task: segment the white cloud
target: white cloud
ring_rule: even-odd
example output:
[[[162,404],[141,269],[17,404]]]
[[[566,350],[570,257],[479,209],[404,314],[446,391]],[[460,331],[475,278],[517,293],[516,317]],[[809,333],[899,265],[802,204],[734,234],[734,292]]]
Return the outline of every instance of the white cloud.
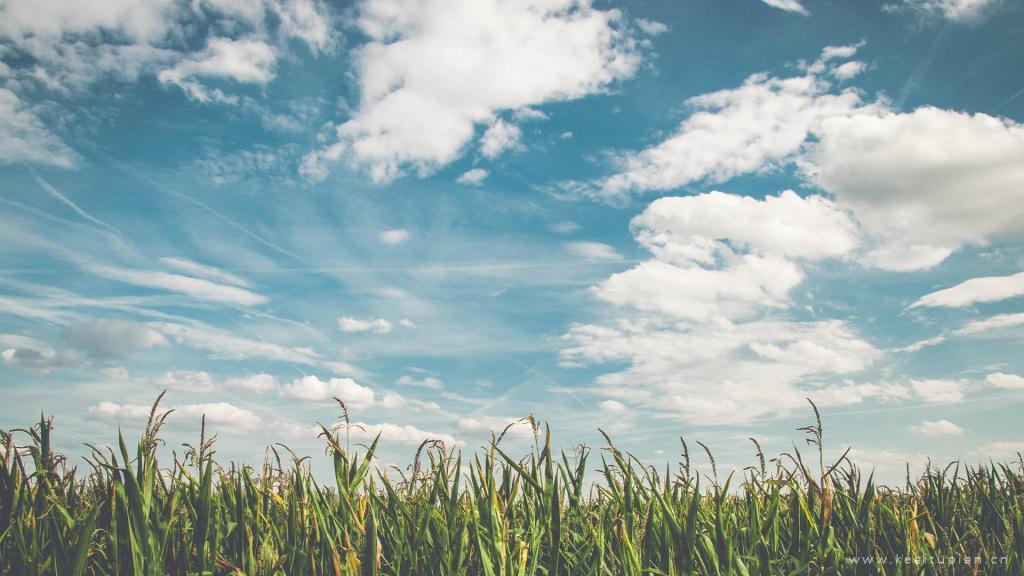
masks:
[[[358,28],[371,39],[356,52],[356,68],[360,86],[360,103],[354,117],[337,127],[338,142],[307,157],[303,172],[316,178],[325,175],[324,163],[348,157],[354,165],[368,168],[373,181],[387,181],[412,168],[422,174],[454,161],[474,135],[476,125],[492,122],[498,112],[517,110],[548,102],[572,100],[604,90],[613,82],[632,76],[642,60],[620,10],[597,10],[584,0],[365,0],[359,7]]]
[[[180,293],[204,302],[212,302],[244,306],[252,306],[265,303],[268,298],[241,287],[221,284],[205,279],[160,271],[136,270],[103,265],[90,265],[86,269],[95,274],[114,280],[142,287]]]
[[[807,68],[804,75],[782,78],[761,74],[750,76],[740,88],[722,90],[690,98],[686,104],[694,111],[668,139],[639,152],[623,154],[618,160],[623,167],[619,172],[597,183],[597,189],[585,192],[611,198],[634,192],[669,190],[700,181],[721,182],[739,175],[771,169],[792,160],[807,139],[825,118],[867,113],[877,109],[877,105],[863,105],[859,92],[850,88],[834,94],[831,84],[821,75],[829,69],[830,61],[855,52],[856,47],[827,47],[819,60]]]
[[[403,425],[387,423],[371,424],[363,422],[354,422],[349,428],[349,437],[365,442],[370,441],[380,433],[382,443],[392,442],[412,446],[418,446],[428,440],[441,440],[447,448],[461,447],[466,444],[449,434],[423,430],[411,425]],[[339,431],[343,439],[345,431]]]
[[[417,378],[411,375],[404,375],[395,381],[399,385],[421,387],[436,390],[444,389],[444,384],[439,378],[432,376],[425,376],[421,378]]]
[[[178,370],[165,373],[154,379],[154,383],[157,387],[190,392],[194,392],[207,393],[216,391],[218,387],[213,378],[208,373],[201,371]]]
[[[25,162],[50,165],[65,168],[72,168],[78,162],[79,156],[64,143],[62,139],[50,130],[39,116],[36,107],[23,102],[12,90],[0,87],[0,163],[10,163]]]
[[[499,118],[485,131],[480,140],[481,144],[481,152],[484,157],[491,159],[495,158],[505,151],[519,147],[522,136],[521,129],[514,124],[509,123]]]
[[[595,393],[661,416],[699,423],[738,423],[799,408],[809,396],[824,405],[846,405],[870,400],[887,401],[910,396],[907,387],[828,381],[829,375],[857,373],[870,367],[882,354],[842,321],[790,322],[771,317],[750,321],[773,308],[780,310],[789,306],[789,292],[804,280],[803,263],[847,256],[858,246],[858,229],[848,214],[826,198],[815,196],[804,198],[788,191],[761,199],[718,193],[658,199],[631,221],[631,230],[638,243],[651,251],[654,257],[591,288],[594,296],[623,310],[612,325],[577,324],[564,336],[563,365],[626,364],[625,370],[599,376]]]
[[[669,30],[668,26],[663,23],[656,21],[639,18],[636,21],[638,28],[645,34],[649,36],[654,36],[662,34]]]
[[[761,0],[766,4],[778,9],[803,15],[809,15],[809,11],[801,4],[800,0]]]
[[[72,354],[62,351],[55,350],[47,346],[16,346],[3,350],[0,354],[3,364],[25,370],[44,372],[48,372],[55,369],[70,366],[78,363],[78,359]]]
[[[947,420],[943,419],[935,421],[924,421],[912,427],[913,431],[918,434],[927,437],[954,436],[961,436],[964,432],[963,428]]]
[[[837,206],[851,212],[865,233],[865,253],[859,257],[864,264],[890,270],[909,271],[933,267],[964,245],[980,245],[1024,229],[1024,205],[1018,198],[1024,179],[1024,126],[1008,119],[925,107],[906,113],[892,111],[884,101],[865,104],[859,91],[849,88],[838,92],[826,79],[826,74],[852,74],[852,67],[841,72],[839,61],[855,55],[858,45],[825,48],[817,61],[803,65],[805,75],[786,78],[755,74],[740,87],[697,96],[687,102],[695,110],[670,138],[643,151],[623,155],[621,171],[594,184],[567,183],[567,191],[613,199],[628,193],[670,189],[701,181],[720,181],[744,174],[770,170],[796,162],[804,179],[832,195]]]
[[[1017,389],[1024,390],[1024,377],[1014,374],[1010,374],[999,372],[991,373],[986,376],[986,382],[993,387],[1007,389]]]
[[[378,236],[379,241],[384,244],[393,245],[401,244],[405,242],[409,239],[410,235],[408,231],[404,229],[392,229],[381,232]]]
[[[987,444],[979,447],[974,452],[983,457],[998,461],[1008,461],[1017,460],[1024,451],[1024,442],[1001,441]]]
[[[940,379],[914,379],[909,382],[912,389],[916,396],[929,403],[955,403],[963,400],[966,392],[977,386],[972,381],[962,379],[958,380]]]
[[[330,13],[330,8],[327,3],[317,0],[297,0],[275,1],[271,0],[270,4],[280,20],[279,31],[284,35],[302,40],[314,54],[329,53],[336,50],[339,40],[336,30],[336,25]]]
[[[1024,295],[1024,272],[1008,276],[974,278],[961,283],[953,287],[933,292],[922,297],[912,304],[910,308],[923,307],[935,307],[958,308],[969,306],[978,303],[994,302]]]
[[[522,418],[510,417],[501,417],[477,415],[458,418],[456,422],[457,429],[469,432],[487,432],[499,435],[507,429],[506,436],[518,438],[532,438],[534,434],[533,428],[529,421]]]
[[[169,409],[175,410],[169,418],[173,419],[177,416],[183,416],[191,420],[198,420],[205,416],[208,424],[219,425],[217,431],[229,433],[246,433],[258,430],[264,427],[263,420],[250,411],[225,402],[214,403],[188,404],[168,407],[159,407],[160,414]],[[100,417],[115,419],[143,419],[149,416],[151,409],[151,405],[127,403],[118,403],[107,401],[102,401],[97,404],[89,407],[89,412]]]
[[[762,255],[814,261],[846,255],[856,247],[858,242],[856,225],[842,209],[826,198],[814,195],[802,198],[790,189],[775,196],[767,196],[761,199],[718,192],[712,192],[693,196],[661,198],[651,203],[645,211],[632,220],[631,227],[638,241],[664,260],[676,263],[713,263],[718,252],[728,249]]]
[[[103,358],[123,358],[135,351],[167,344],[166,337],[145,325],[133,321],[114,319],[95,319],[70,325],[64,330],[63,337],[65,342],[72,347],[85,352],[91,356]]]
[[[1016,335],[1018,331],[1014,330],[1024,326],[1024,313],[1014,313],[1010,314],[1000,314],[968,322],[959,328],[948,333],[921,340],[910,345],[895,350],[902,352],[916,352],[926,347],[942,344],[952,337],[974,337],[997,338]]]
[[[0,346],[30,348],[41,348],[47,346],[44,342],[36,338],[17,334],[6,334],[0,333]]]
[[[981,20],[990,13],[992,9],[999,5],[1000,0],[903,0],[899,3],[883,5],[883,10],[890,12],[912,11],[924,17],[937,17],[956,22],[967,23],[975,23]]]
[[[158,75],[159,80],[166,84],[175,84],[184,90],[190,98],[204,103],[211,102],[237,103],[237,98],[226,94],[218,88],[210,89],[196,79],[207,79],[232,80],[236,82],[263,85],[268,83],[274,78],[277,55],[274,48],[262,40],[246,39],[237,40],[213,37],[208,39],[206,49],[199,53],[191,55],[170,68],[161,71]]]
[[[173,25],[173,21],[167,16],[176,9],[174,0],[155,0],[143,2],[132,0],[111,0],[100,3],[65,2],[61,0],[7,0],[1,8],[3,16],[0,20],[0,35],[20,41],[40,36],[49,40],[58,39],[66,35],[83,35],[99,30],[120,34],[134,41],[155,41],[165,36]]]
[[[123,418],[136,419],[148,417],[151,410],[151,406],[140,404],[132,404],[130,403],[120,404],[108,401],[102,401],[88,409],[90,413],[109,418]]]
[[[597,261],[618,261],[623,259],[622,255],[612,246],[603,243],[595,242],[570,242],[565,245],[568,252],[573,255],[586,260]]]
[[[877,239],[880,247],[866,255],[865,262],[889,270],[913,270],[932,267],[963,245],[984,245],[992,238],[1020,230],[1024,225],[1024,204],[1018,200],[1024,182],[1024,127],[1011,121],[980,114],[968,114],[925,106],[909,113],[888,112],[830,117],[822,121],[816,132],[817,138],[800,164],[810,180],[835,196],[838,203],[852,210],[863,227]]]
[[[473,168],[464,173],[457,178],[457,183],[472,185],[480,184],[489,174],[487,170],[480,168]]]
[[[853,404],[872,397],[887,400],[903,396],[902,390],[887,386],[840,385],[822,386],[814,383],[826,374],[851,374],[868,368],[881,353],[841,321],[799,322],[760,321],[737,324],[726,322],[675,324],[651,320],[619,320],[615,326],[576,325],[562,338],[568,346],[561,352],[564,366],[626,363],[627,369],[598,377],[596,392],[611,399],[626,401],[653,414],[703,424],[747,422],[758,417],[785,412],[805,406],[807,396],[825,405]]]
[[[626,271],[614,275],[592,288],[592,292],[597,298],[620,307],[627,306],[643,311],[667,314],[678,318],[704,321],[724,317],[730,318],[747,316],[760,306],[784,306],[789,291],[804,279],[798,266],[783,259],[768,259],[755,256],[741,256],[727,268],[718,270],[699,267],[681,267],[658,260],[648,260]]]
[[[803,280],[803,272],[795,260],[814,261],[843,255],[853,250],[857,242],[856,227],[847,215],[828,200],[817,196],[802,198],[790,191],[761,200],[716,192],[696,196],[663,198],[654,202],[630,223],[638,242],[653,252],[655,258],[612,276],[592,289],[597,297],[618,306],[631,306],[643,311],[667,313],[676,317],[703,320],[719,317],[739,318],[762,306],[785,306],[788,292]]]
[[[1024,313],[1014,313],[1012,314],[1001,314],[982,319],[969,322],[959,329],[954,332],[955,335],[962,336],[968,336],[1024,326]]]
[[[338,319],[339,328],[344,332],[350,333],[367,332],[382,334],[391,333],[393,326],[390,321],[380,318],[359,319],[351,316],[345,316]]]
[[[600,403],[599,407],[602,412],[610,414],[623,414],[628,412],[628,408],[622,403],[615,400],[605,400]]]
[[[259,373],[250,375],[225,379],[224,384],[229,387],[237,388],[253,392],[260,393],[278,389],[278,381],[274,376],[264,373]]]
[[[843,81],[851,79],[859,75],[867,69],[867,65],[863,62],[859,61],[850,61],[837,66],[831,70],[831,74],[836,78]]]
[[[325,381],[313,375],[309,375],[283,385],[280,390],[282,396],[313,402],[319,402],[332,401],[334,397],[340,398],[349,409],[364,409],[373,406],[375,402],[375,395],[372,389],[361,385],[349,378],[332,378]]]
[[[198,277],[225,284],[229,284],[242,287],[249,287],[249,281],[215,267],[198,263],[184,258],[164,257],[159,261],[166,266],[194,277]]]

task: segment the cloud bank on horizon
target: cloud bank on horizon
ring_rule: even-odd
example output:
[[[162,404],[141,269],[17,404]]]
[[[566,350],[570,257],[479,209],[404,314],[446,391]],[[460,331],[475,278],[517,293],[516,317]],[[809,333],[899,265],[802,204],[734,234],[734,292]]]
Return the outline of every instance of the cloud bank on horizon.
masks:
[[[8,401],[0,427],[22,426],[21,415],[45,408],[89,441],[148,414],[147,403],[165,387],[186,429],[205,413],[233,456],[254,459],[270,441],[317,442],[313,422],[336,418],[334,397],[342,397],[367,436],[379,432],[400,451],[431,437],[469,448],[530,413],[551,421],[567,440],[593,440],[598,424],[655,454],[681,434],[702,434],[723,443],[742,429],[783,446],[811,397],[865,460],[977,457],[987,446],[1024,447],[1024,438],[1005,432],[1024,393],[1024,364],[1017,353],[1024,334],[1024,93],[1019,85],[1024,7],[995,0],[916,0],[827,4],[806,0],[752,0],[740,11],[701,0],[668,6],[582,0],[362,0],[346,7],[316,0],[107,2],[97,7],[54,1],[9,0],[0,14],[0,378]],[[514,428],[510,442],[530,437],[529,426]]]

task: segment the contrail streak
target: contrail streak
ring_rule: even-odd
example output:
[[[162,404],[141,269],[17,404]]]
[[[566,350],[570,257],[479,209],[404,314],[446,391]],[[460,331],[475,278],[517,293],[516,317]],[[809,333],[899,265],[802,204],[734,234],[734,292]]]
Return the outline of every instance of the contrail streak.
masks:
[[[28,170],[37,184],[44,190],[57,199],[69,207],[77,214],[84,219],[108,230],[114,233],[119,237],[123,237],[119,229],[93,216],[75,203],[44,179],[31,167],[27,166]]]

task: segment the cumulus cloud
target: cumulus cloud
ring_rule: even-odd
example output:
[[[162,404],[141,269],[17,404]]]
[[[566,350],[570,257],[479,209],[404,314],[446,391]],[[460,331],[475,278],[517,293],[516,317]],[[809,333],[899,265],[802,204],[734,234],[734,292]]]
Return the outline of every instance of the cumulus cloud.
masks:
[[[279,30],[284,36],[298,39],[305,43],[313,54],[330,53],[337,49],[339,41],[336,24],[330,10],[328,3],[318,0],[288,0],[286,1],[271,1],[270,5],[274,10],[280,20]]]
[[[801,407],[808,395],[823,405],[854,404],[871,398],[886,401],[909,396],[907,387],[853,383],[824,385],[830,375],[852,374],[868,369],[882,354],[842,320],[799,322],[763,317],[766,310],[786,310],[790,292],[804,280],[804,263],[847,257],[859,246],[858,228],[848,213],[823,196],[803,197],[788,191],[761,199],[715,192],[694,196],[660,198],[632,220],[631,230],[638,243],[651,252],[652,258],[596,284],[590,291],[600,300],[613,305],[620,316],[610,324],[579,324],[563,336],[562,364],[569,367],[624,363],[626,369],[597,377],[595,392],[610,400],[662,415],[697,423],[743,422]]]
[[[3,364],[20,369],[32,371],[47,372],[60,368],[74,365],[79,363],[79,359],[72,354],[43,345],[35,346],[27,346],[23,345],[4,349],[0,354]]]
[[[209,89],[199,79],[231,80],[239,83],[265,85],[274,78],[277,57],[275,49],[264,41],[252,39],[243,39],[237,40],[213,37],[208,39],[206,49],[179,62],[174,66],[159,72],[158,77],[162,83],[178,85],[190,98],[203,103],[212,102],[237,103],[237,97],[228,95],[218,88]]]
[[[567,251],[574,256],[587,260],[596,261],[618,261],[624,258],[614,247],[607,244],[596,242],[570,242],[565,245]]]
[[[1010,374],[999,372],[991,373],[986,376],[986,382],[993,387],[1007,389],[1015,389],[1024,390],[1024,377],[1014,374]]]
[[[849,80],[859,75],[867,69],[867,65],[863,62],[859,61],[849,61],[835,67],[831,70],[832,76],[841,81]]]
[[[216,391],[218,387],[211,375],[203,371],[179,370],[174,370],[163,374],[154,379],[155,385],[160,388],[190,392],[207,393]]]
[[[207,423],[217,425],[217,432],[234,433],[246,433],[262,429],[264,425],[264,421],[251,411],[238,407],[226,402],[215,402],[213,403],[187,404],[164,408],[160,410],[173,409],[170,419],[180,416],[193,420],[198,420],[205,416]],[[148,417],[151,409],[151,405],[127,403],[117,403],[109,401],[102,401],[97,404],[89,407],[89,412],[97,416],[112,419],[143,419]]]
[[[949,288],[930,293],[922,297],[912,304],[910,308],[925,307],[935,307],[958,308],[969,306],[979,303],[994,302],[1024,295],[1024,272],[1008,276],[986,277],[971,279]]]
[[[948,379],[914,379],[909,382],[916,396],[929,403],[955,403],[963,400],[967,391],[976,387],[976,383],[965,379],[952,380]]]
[[[0,5],[0,37],[15,64],[12,75],[18,79],[18,89],[35,86],[66,95],[86,90],[102,78],[133,83],[143,76],[163,72],[163,81],[180,85],[195,99],[237,102],[238,98],[204,86],[200,79],[234,79],[241,82],[262,81],[273,67],[268,55],[292,37],[304,42],[314,54],[334,51],[339,41],[329,5],[321,0],[197,0],[189,2],[177,0],[113,0],[88,4],[77,2],[11,0]],[[193,51],[194,38],[212,30],[233,37],[213,38],[204,50]]]
[[[132,0],[113,0],[99,4],[68,3],[57,0],[8,0],[2,7],[3,18],[0,18],[0,35],[20,41],[35,37],[58,39],[65,35],[82,35],[99,30],[116,33],[132,40],[145,42],[154,41],[164,37],[174,24],[168,15],[175,10],[175,0],[158,0],[139,2]]]
[[[111,319],[95,319],[70,325],[64,330],[63,337],[68,346],[85,352],[91,356],[99,358],[123,358],[138,350],[167,344],[167,340],[163,335],[141,323],[127,320]]]
[[[481,152],[484,157],[491,159],[495,158],[507,150],[514,149],[520,146],[520,141],[522,137],[521,129],[517,126],[500,119],[498,119],[485,131],[480,140],[481,146]]]
[[[670,197],[657,200],[631,222],[632,231],[638,242],[653,253],[655,257],[628,270],[614,275],[592,289],[597,297],[618,306],[631,306],[644,311],[665,313],[681,318],[706,320],[717,317],[740,317],[761,306],[784,306],[788,292],[804,279],[798,260],[814,261],[846,255],[857,246],[857,230],[849,216],[826,199],[818,196],[802,198],[790,190],[762,200],[717,192],[688,197]]]
[[[97,404],[89,407],[89,412],[103,417],[119,419],[122,418],[130,419],[147,418],[151,410],[150,405],[126,403],[122,404],[108,401],[102,401]]]
[[[338,319],[339,328],[344,332],[349,333],[370,332],[378,334],[385,334],[390,333],[393,329],[393,325],[390,321],[380,318],[375,318],[361,319],[350,316],[345,316]]]
[[[373,181],[382,182],[395,178],[410,168],[422,174],[454,161],[474,136],[478,125],[492,123],[499,112],[518,110],[548,102],[571,100],[604,90],[614,82],[632,76],[642,61],[624,15],[619,10],[599,10],[582,0],[526,1],[490,0],[366,0],[359,5],[358,27],[371,40],[356,51],[356,66],[361,98],[354,117],[336,127],[337,143],[309,155],[303,165],[306,175],[323,177],[326,163],[349,157],[354,165],[367,168]]]
[[[1024,181],[1024,127],[1012,121],[981,114],[969,114],[925,106],[908,113],[889,112],[831,117],[823,120],[816,132],[818,137],[800,163],[810,181],[834,195],[839,203],[851,209],[863,227],[877,239],[880,246],[866,255],[865,262],[888,270],[915,270],[933,267],[963,245],[986,245],[990,239],[1020,230],[1024,221],[1024,204],[1018,200]]]
[[[659,415],[702,424],[739,423],[805,406],[807,396],[825,405],[843,405],[861,402],[868,398],[893,399],[903,395],[900,389],[877,386],[840,385],[829,387],[813,386],[815,378],[829,374],[852,374],[870,367],[881,353],[841,321],[798,322],[764,321],[741,323],[722,322],[675,324],[652,319],[638,320],[621,319],[614,326],[576,325],[562,338],[568,346],[561,352],[564,366],[626,363],[627,369],[598,377],[596,392],[611,399],[626,401]]]
[[[855,55],[859,45],[827,47],[816,62],[803,65],[804,75],[783,78],[762,74],[751,76],[742,86],[693,97],[687,103],[694,110],[669,138],[644,150],[621,155],[619,172],[594,183],[565,183],[567,191],[609,199],[632,193],[673,189],[697,182],[714,182],[795,164],[805,180],[832,195],[836,205],[852,213],[865,235],[863,264],[888,270],[908,271],[932,268],[962,246],[980,246],[1021,230],[1024,214],[1018,191],[1024,186],[1024,126],[1004,118],[925,107],[908,112],[893,111],[885,101],[865,102],[861,92],[853,88],[837,90],[827,76],[849,77],[864,67],[843,61]]]
[[[692,97],[686,104],[693,111],[669,138],[642,151],[623,154],[616,160],[623,166],[619,172],[596,183],[595,189],[583,186],[587,193],[607,198],[633,193],[668,190],[698,182],[721,182],[743,174],[768,170],[792,160],[823,119],[833,116],[867,113],[877,109],[877,104],[864,104],[859,91],[848,89],[836,92],[824,76],[834,60],[855,54],[856,46],[826,48],[820,59],[806,69],[804,75],[782,78],[761,73],[749,77],[742,86]]]
[[[309,375],[283,385],[280,390],[282,396],[313,402],[320,402],[331,401],[335,397],[341,398],[350,409],[364,409],[373,406],[375,402],[375,395],[373,389],[360,385],[350,378],[332,378],[328,380],[323,380],[313,375]]]
[[[625,414],[629,409],[621,402],[614,400],[605,400],[600,403],[599,407],[602,412],[610,414]]]
[[[349,428],[349,436],[353,439],[364,441],[370,441],[379,434],[383,443],[396,443],[411,446],[418,446],[428,440],[438,440],[444,443],[446,447],[463,447],[465,443],[446,433],[435,432],[423,430],[412,425],[403,425],[387,423],[372,424],[363,422],[354,422]]]
[[[926,420],[912,427],[913,431],[921,436],[930,437],[953,436],[961,436],[964,432],[963,428],[947,420],[930,421]]]

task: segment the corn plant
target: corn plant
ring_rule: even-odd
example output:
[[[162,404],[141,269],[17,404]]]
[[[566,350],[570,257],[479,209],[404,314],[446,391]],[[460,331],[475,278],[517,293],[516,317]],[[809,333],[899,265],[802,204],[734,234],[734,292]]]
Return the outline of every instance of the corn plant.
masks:
[[[808,445],[768,459],[755,439],[755,464],[721,477],[709,449],[710,475],[691,469],[689,447],[684,440],[678,469],[655,469],[615,446],[610,437],[599,451],[580,446],[568,453],[553,448],[551,430],[534,422],[534,442],[527,454],[510,454],[497,434],[480,453],[465,455],[435,440],[422,443],[407,470],[383,470],[374,464],[380,438],[353,450],[343,401],[341,425],[319,427],[334,471],[327,480],[313,475],[308,460],[279,445],[269,447],[262,465],[219,464],[204,420],[198,441],[162,467],[157,458],[161,429],[169,412],[159,410],[159,398],[133,451],[120,433],[115,448],[93,449],[82,472],[52,448],[53,421],[42,416],[33,427],[0,432],[0,574],[37,575],[147,575],[172,574],[467,576],[583,575],[905,575],[1024,574],[1024,459],[978,466],[932,466],[899,486],[880,486],[843,455],[829,462],[824,456],[824,428],[816,407],[814,424],[804,428]]]

